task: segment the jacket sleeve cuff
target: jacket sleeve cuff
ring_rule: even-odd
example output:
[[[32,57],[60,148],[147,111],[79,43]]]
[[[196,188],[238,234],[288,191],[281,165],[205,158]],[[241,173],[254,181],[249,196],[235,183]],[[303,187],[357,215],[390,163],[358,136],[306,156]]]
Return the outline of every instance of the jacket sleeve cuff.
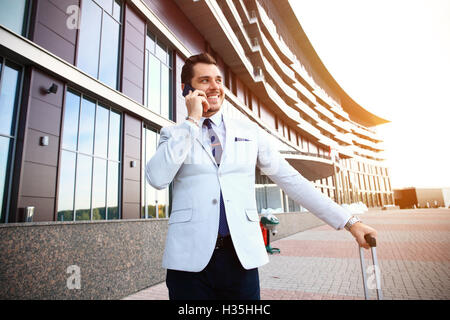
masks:
[[[185,125],[189,130],[189,132],[192,138],[197,138],[200,132],[200,128],[192,122],[188,120],[187,120],[182,124]]]

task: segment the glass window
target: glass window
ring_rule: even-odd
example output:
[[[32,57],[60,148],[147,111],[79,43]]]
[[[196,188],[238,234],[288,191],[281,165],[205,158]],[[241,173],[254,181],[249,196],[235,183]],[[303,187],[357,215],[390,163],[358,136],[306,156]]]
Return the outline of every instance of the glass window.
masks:
[[[119,180],[120,174],[119,169],[120,171],[119,163],[110,161],[108,163],[108,169],[107,192],[107,203],[108,207],[107,216],[108,219],[120,219],[119,204]]]
[[[266,176],[261,174],[260,169],[256,168],[255,185],[255,193],[257,205],[257,209],[259,213],[265,213],[269,208],[277,212],[283,212],[284,208],[288,209],[287,206],[283,207],[283,193],[281,189],[272,181]]]
[[[8,183],[10,160],[12,145],[12,139],[6,137],[0,136],[0,221],[4,222],[5,217],[7,208],[8,192],[8,187],[9,183]]]
[[[63,127],[63,143],[62,147],[58,203],[58,221],[77,220],[85,220],[120,219],[119,201],[120,157],[121,129],[121,115],[107,107],[99,104],[95,101],[69,90],[67,94]],[[80,126],[74,125],[80,113]],[[75,143],[78,136],[79,144]]]
[[[91,189],[92,167],[92,157],[79,154],[78,155],[76,173],[75,203],[76,220],[90,220],[91,196]]]
[[[147,106],[153,111],[159,114],[161,109],[160,104],[160,94],[161,90],[160,89],[161,81],[160,76],[161,78],[160,71],[160,63],[156,57],[151,54],[148,58],[148,64],[147,73],[148,71],[147,80],[148,86],[146,87],[147,91]]]
[[[58,215],[57,220],[62,221],[73,221],[74,197],[75,173],[76,153],[66,151],[62,151],[61,156],[61,164],[59,185],[58,200]]]
[[[171,109],[172,103],[171,98],[172,82],[171,78],[172,74],[172,67],[171,50],[152,34],[148,33],[146,37],[145,64],[145,94],[144,105],[156,113],[160,114],[164,117],[171,119],[172,117],[172,113]]]
[[[105,158],[107,157],[108,139],[108,133],[109,111],[106,107],[98,106],[97,110],[95,126],[96,130],[95,131],[95,155],[100,156]]]
[[[119,161],[120,153],[120,145],[121,123],[121,115],[118,113],[111,110],[109,116],[110,116],[109,121],[109,144],[108,157],[111,159]]]
[[[66,95],[66,105],[64,113],[64,129],[62,145],[64,149],[77,150],[78,130],[78,124],[80,105],[80,96],[79,96],[68,91]]]
[[[162,63],[167,64],[167,47],[158,40],[157,42],[156,49],[156,55],[157,57]]]
[[[82,3],[80,28],[78,50],[77,66],[95,78],[98,76],[98,61],[100,49],[100,40],[102,17],[102,9],[91,0],[87,0]]]
[[[117,87],[118,70],[119,54],[119,45],[120,25],[113,18],[106,14],[104,14],[103,18],[103,22],[101,40],[100,61],[99,76],[99,80],[109,85],[110,87],[115,88]]]
[[[116,0],[115,0],[113,4],[113,17],[118,21],[122,20],[121,19],[121,6],[120,1]]]
[[[95,0],[95,2],[107,12],[110,14],[112,14],[113,4],[113,0]]]
[[[167,66],[163,65],[161,65],[161,109],[160,113],[163,117],[168,118],[169,118],[170,103],[170,95],[171,97],[170,90],[169,80],[170,74],[170,70]]]
[[[91,154],[93,149],[94,133],[94,127],[95,111],[96,105],[94,101],[86,99],[83,99],[81,105],[80,119],[79,130],[79,141],[78,150],[82,152]]]
[[[1,87],[0,106],[0,133],[9,136],[13,136],[15,129],[15,112],[18,96],[17,90],[20,73],[20,71],[7,65],[3,70]]]
[[[106,219],[106,187],[107,179],[106,181],[107,167],[107,161],[103,159],[95,158],[94,161],[93,179],[92,194],[92,203],[93,213],[92,220],[102,220]]]
[[[25,21],[27,13],[28,0],[13,0],[15,1],[7,0],[0,0],[0,24],[1,24],[20,35],[24,35],[25,31]]]
[[[84,0],[82,4],[79,42],[78,47],[78,57],[77,66],[92,76],[115,89],[118,87],[118,78],[119,54],[121,26],[121,2],[109,0]]]
[[[9,193],[11,182],[11,177],[13,154],[16,136],[16,128],[17,112],[19,101],[19,93],[21,77],[21,68],[0,58],[0,222],[7,222],[7,214],[9,207]]]
[[[145,175],[145,167],[147,163],[156,151],[159,134],[155,131],[145,125],[143,129],[142,166],[143,178],[142,176],[143,185],[141,218],[169,218],[169,193],[170,188],[166,188],[162,190],[158,190],[152,187],[147,181]]]

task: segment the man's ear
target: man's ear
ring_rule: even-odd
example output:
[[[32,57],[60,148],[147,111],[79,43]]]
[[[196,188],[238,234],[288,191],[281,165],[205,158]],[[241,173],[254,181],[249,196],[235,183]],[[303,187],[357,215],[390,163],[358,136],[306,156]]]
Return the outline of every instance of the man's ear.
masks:
[[[185,85],[184,83],[181,83],[181,89],[183,92]]]

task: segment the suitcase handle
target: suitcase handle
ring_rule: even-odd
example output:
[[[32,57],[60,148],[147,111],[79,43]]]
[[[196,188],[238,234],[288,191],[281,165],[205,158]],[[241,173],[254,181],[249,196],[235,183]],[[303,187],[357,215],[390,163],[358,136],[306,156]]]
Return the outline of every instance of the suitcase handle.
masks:
[[[364,237],[366,241],[369,245],[371,247],[376,247],[376,238],[369,234],[366,234]]]

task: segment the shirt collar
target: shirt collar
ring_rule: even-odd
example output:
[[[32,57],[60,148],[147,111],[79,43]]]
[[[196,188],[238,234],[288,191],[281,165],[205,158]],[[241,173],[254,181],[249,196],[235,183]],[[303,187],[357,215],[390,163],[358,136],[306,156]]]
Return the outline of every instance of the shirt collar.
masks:
[[[210,117],[209,118],[215,125],[215,126],[219,127],[223,121],[222,108],[220,108],[219,111]],[[203,121],[207,118],[205,117],[201,117],[202,125],[203,123]]]

